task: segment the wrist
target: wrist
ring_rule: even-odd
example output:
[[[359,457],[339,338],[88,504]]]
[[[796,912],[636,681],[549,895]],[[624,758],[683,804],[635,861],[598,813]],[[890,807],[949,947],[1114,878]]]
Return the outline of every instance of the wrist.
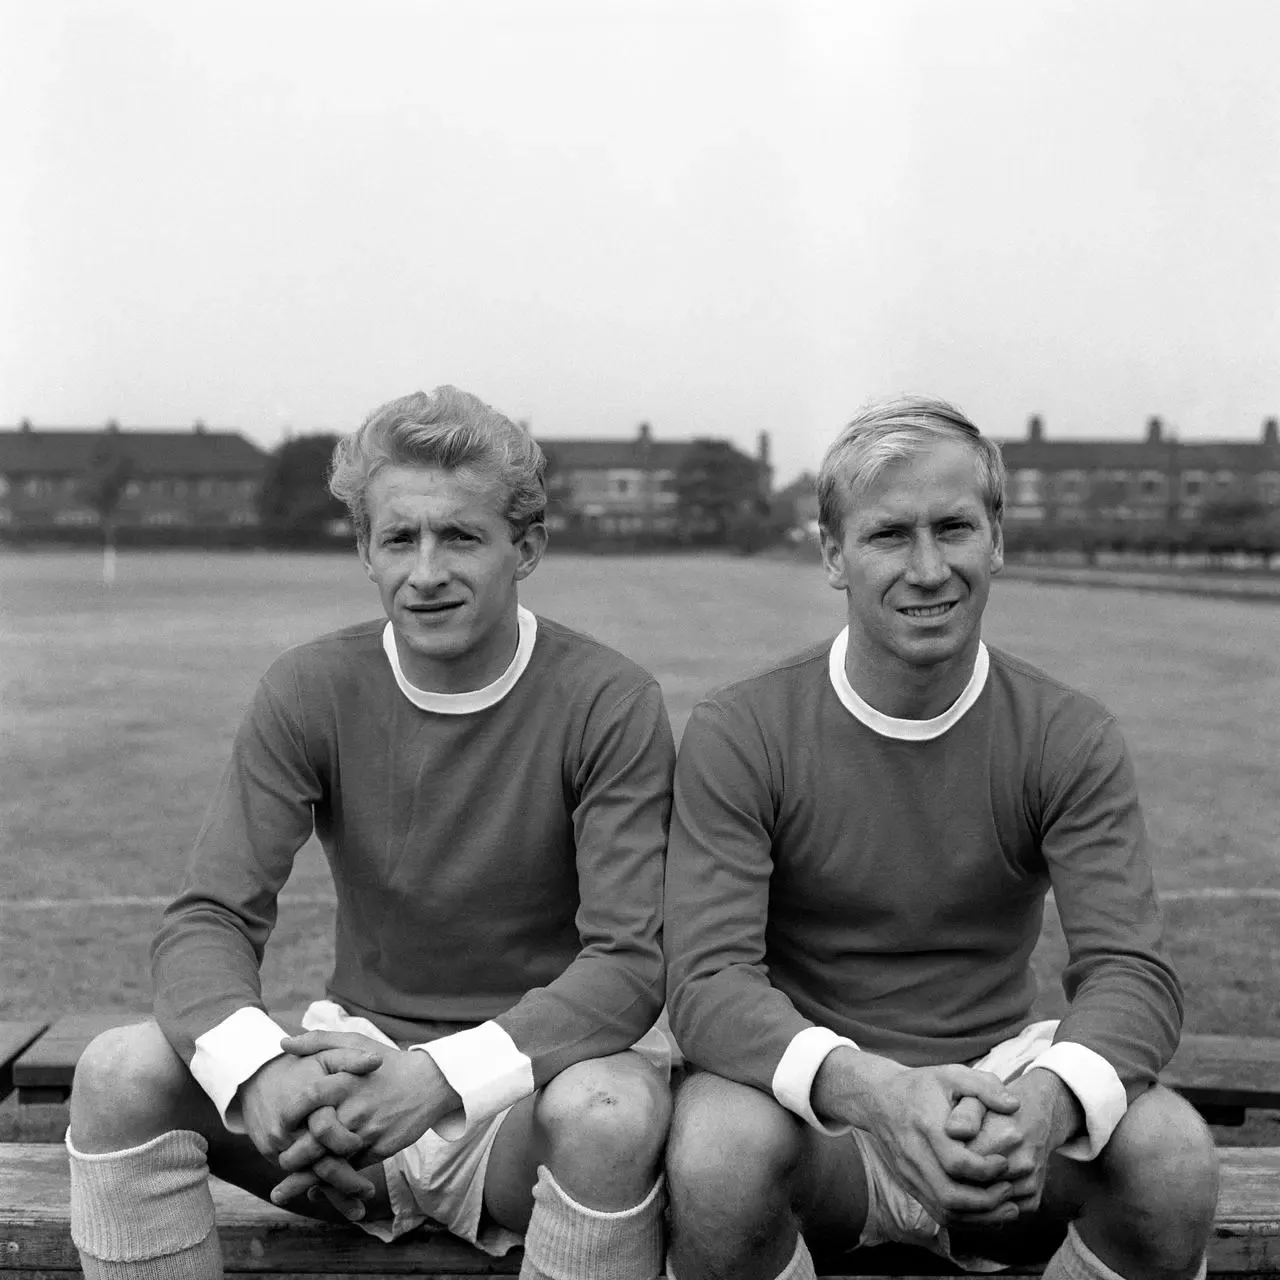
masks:
[[[1054,1150],[1068,1142],[1085,1127],[1085,1114],[1081,1103],[1069,1086],[1054,1072],[1045,1068],[1032,1067],[1022,1078],[1022,1082],[1039,1097],[1049,1113],[1050,1149]]]
[[[887,1058],[840,1044],[827,1055],[814,1077],[811,1095],[813,1110],[821,1120],[852,1126],[874,1132],[877,1128],[885,1085],[894,1077],[904,1072],[907,1068]]]
[[[443,1116],[463,1108],[462,1098],[449,1083],[442,1070],[429,1053],[416,1049],[406,1050],[406,1055],[411,1064],[415,1090],[422,1101],[429,1127]]]

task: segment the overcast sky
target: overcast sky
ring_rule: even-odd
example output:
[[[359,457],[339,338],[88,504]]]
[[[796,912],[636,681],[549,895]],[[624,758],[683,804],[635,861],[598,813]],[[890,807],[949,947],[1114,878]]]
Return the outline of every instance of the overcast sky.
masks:
[[[543,435],[630,435],[647,418],[658,438],[725,435],[748,447],[768,429],[780,481],[815,463],[831,434],[869,397],[919,390],[954,399],[991,435],[1014,436],[1039,411],[1050,435],[1137,437],[1156,412],[1184,438],[1254,438],[1280,404],[1280,5],[1267,0],[1110,0],[792,3],[469,3],[0,0],[0,423],[185,426],[198,417],[272,446],[285,431],[348,430],[383,399],[448,381],[472,390]]]

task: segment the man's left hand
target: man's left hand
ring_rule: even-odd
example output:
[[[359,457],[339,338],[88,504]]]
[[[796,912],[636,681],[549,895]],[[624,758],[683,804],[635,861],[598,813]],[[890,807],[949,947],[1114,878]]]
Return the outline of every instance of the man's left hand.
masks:
[[[1083,1111],[1077,1099],[1057,1075],[1045,1069],[1033,1068],[1006,1087],[1022,1101],[1017,1111],[1007,1115],[988,1110],[983,1114],[975,1135],[971,1132],[976,1113],[962,1099],[948,1120],[947,1134],[965,1141],[970,1150],[979,1155],[1002,1154],[1008,1161],[1006,1177],[1012,1184],[1010,1199],[1022,1216],[1032,1213],[1040,1206],[1050,1155],[1083,1125]],[[968,1216],[958,1213],[956,1221],[979,1226],[987,1215]]]
[[[375,1048],[382,1056],[381,1067],[361,1079],[338,1108],[322,1107],[309,1116],[306,1129],[278,1158],[280,1166],[290,1174],[272,1192],[272,1199],[280,1204],[320,1181],[312,1167],[332,1154],[345,1157],[354,1165],[365,1165],[383,1160],[417,1141],[427,1129],[461,1105],[461,1101],[428,1054],[390,1048],[354,1032],[312,1031],[284,1039],[280,1044],[287,1053],[303,1058],[334,1048]],[[360,1139],[360,1150],[351,1150],[350,1134]]]

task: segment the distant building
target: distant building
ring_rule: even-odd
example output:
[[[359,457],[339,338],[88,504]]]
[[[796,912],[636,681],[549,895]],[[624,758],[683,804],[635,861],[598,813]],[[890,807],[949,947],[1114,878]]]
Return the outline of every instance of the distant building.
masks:
[[[86,498],[86,482],[104,457],[120,458],[124,483],[114,518],[119,530],[171,526],[207,529],[257,524],[257,502],[268,455],[237,432],[207,430],[200,422],[188,430],[123,430],[113,423],[102,429],[38,429],[25,422],[16,429],[0,429],[0,533],[21,534],[99,524],[99,514]]]
[[[810,472],[804,471],[796,479],[773,495],[772,507],[775,513],[789,528],[803,530],[816,536],[819,508],[816,477]]]
[[[649,423],[642,423],[633,439],[569,439],[537,438],[548,459],[548,527],[554,532],[571,532],[592,539],[671,537],[679,531],[677,476],[693,441],[655,441]],[[768,434],[761,432],[754,461],[759,472],[759,497],[768,499],[772,481]]]
[[[1280,509],[1280,445],[1275,418],[1266,419],[1259,438],[1252,442],[1184,442],[1168,437],[1159,418],[1149,419],[1145,441],[1046,439],[1041,418],[1032,416],[1025,439],[1001,442],[1008,473],[1005,521],[1011,528],[1044,525],[1169,525],[1194,523],[1208,503],[1251,502]]]

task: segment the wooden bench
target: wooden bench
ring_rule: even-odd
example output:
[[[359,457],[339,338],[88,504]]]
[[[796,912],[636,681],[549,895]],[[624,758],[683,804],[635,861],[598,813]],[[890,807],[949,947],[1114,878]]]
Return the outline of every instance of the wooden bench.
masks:
[[[46,1028],[47,1023],[34,1021],[0,1021],[0,1100],[4,1099],[14,1090],[13,1074],[15,1062]]]
[[[1210,1123],[1235,1126],[1243,1123],[1247,1109],[1280,1109],[1280,1039],[1188,1034],[1160,1079],[1189,1099]],[[12,1075],[20,1108],[34,1104],[63,1104],[69,1099],[76,1062],[91,1039],[104,1030],[144,1018],[144,1013],[74,1014],[57,1019],[38,1038],[30,1037],[12,1065]],[[293,1011],[276,1015],[284,1024],[300,1024],[300,1014]]]
[[[481,1274],[511,1274],[519,1270],[520,1252],[495,1260],[440,1231],[420,1230],[389,1247],[355,1228],[328,1226],[291,1215],[214,1179],[214,1195],[226,1273],[271,1273],[297,1280],[304,1276],[392,1277],[409,1273],[443,1279]],[[0,1145],[0,1279],[5,1280],[53,1280],[79,1272],[78,1259],[69,1237],[67,1158],[62,1146],[51,1144]],[[1221,1148],[1222,1186],[1217,1220],[1209,1249],[1209,1270],[1212,1275],[1258,1277],[1280,1273],[1280,1148]],[[861,1251],[817,1259],[820,1275],[935,1275],[943,1268],[925,1251],[894,1248]],[[1029,1267],[1011,1274],[1037,1274]]]

